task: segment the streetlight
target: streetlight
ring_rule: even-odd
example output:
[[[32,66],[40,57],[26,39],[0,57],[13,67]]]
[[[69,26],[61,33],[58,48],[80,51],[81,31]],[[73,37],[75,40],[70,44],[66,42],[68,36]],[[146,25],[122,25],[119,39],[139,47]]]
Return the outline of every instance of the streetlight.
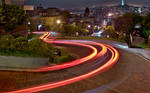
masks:
[[[42,25],[40,23],[38,26],[38,30],[40,31],[42,27]]]
[[[91,28],[91,25],[88,25],[88,28]]]
[[[61,23],[61,20],[57,20],[56,23],[59,24]]]
[[[112,13],[108,13],[108,17],[111,17],[115,14]]]
[[[31,22],[30,21],[26,24],[28,24],[28,32],[30,35],[31,31]]]
[[[61,22],[62,24],[62,22],[59,18],[57,21],[56,19],[56,24],[58,27],[57,31],[58,30],[60,30],[62,26]]]
[[[32,22],[28,22],[28,25],[32,24],[30,23]]]

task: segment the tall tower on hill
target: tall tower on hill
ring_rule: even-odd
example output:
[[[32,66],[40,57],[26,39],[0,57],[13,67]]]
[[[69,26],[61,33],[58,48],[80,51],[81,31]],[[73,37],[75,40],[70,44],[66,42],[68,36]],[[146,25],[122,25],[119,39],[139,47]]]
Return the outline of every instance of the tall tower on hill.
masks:
[[[126,5],[125,4],[125,0],[122,0],[121,5],[122,6]]]

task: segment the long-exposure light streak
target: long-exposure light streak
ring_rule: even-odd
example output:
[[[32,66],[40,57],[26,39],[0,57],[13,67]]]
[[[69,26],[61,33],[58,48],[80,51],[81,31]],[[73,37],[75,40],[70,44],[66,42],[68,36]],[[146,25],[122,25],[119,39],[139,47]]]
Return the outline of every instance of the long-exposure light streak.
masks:
[[[40,85],[27,88],[14,91],[6,92],[3,93],[30,93],[37,92],[41,91],[48,90],[58,87],[66,85],[77,82],[81,80],[85,79],[97,74],[97,73],[101,73],[109,69],[117,62],[119,58],[119,54],[117,50],[114,48],[108,45],[104,45],[99,43],[93,42],[88,43],[92,45],[97,45],[101,47],[102,47],[102,51],[101,51],[97,53],[98,50],[94,47],[89,45],[80,44],[83,43],[83,42],[78,43],[62,41],[51,41],[47,39],[46,39],[43,38],[48,38],[49,33],[45,33],[47,34],[44,34],[41,38],[45,40],[44,41],[48,43],[52,43],[65,44],[76,44],[74,45],[78,44],[80,46],[90,47],[94,52],[92,52],[92,54],[82,59],[83,58],[79,59],[78,59],[73,62],[66,63],[61,65],[62,66],[61,69],[63,68],[67,68],[75,64],[75,62],[79,62],[76,65],[80,64],[92,58],[101,58],[102,56],[104,57],[107,52],[108,49],[111,53],[111,58],[109,58],[109,60],[103,65],[99,67],[92,71],[85,74],[81,75],[71,78],[64,80],[53,82],[48,82],[50,83]],[[50,67],[46,67],[48,68],[45,68],[39,69],[43,71],[49,70]],[[57,68],[57,71],[60,67],[59,66],[57,67],[54,66],[53,70]]]
[[[95,47],[88,45],[77,43],[69,42],[57,41],[53,41],[45,38],[48,38],[48,33],[45,34],[40,38],[44,39],[45,42],[50,43],[64,44],[68,44],[81,46],[90,48],[93,52],[87,56],[73,61],[72,62],[68,62],[63,64],[53,66],[40,68],[32,70],[29,71],[31,72],[44,72],[49,71],[58,70],[66,68],[75,66],[83,63],[93,58],[97,55],[97,49]],[[104,50],[101,51],[103,52]],[[104,49],[106,48],[102,48]]]
[[[66,85],[82,80],[92,76],[98,73],[105,72],[103,71],[107,70],[117,62],[119,58],[119,54],[117,50],[110,46],[108,46],[108,49],[111,51],[112,55],[109,61],[105,64],[94,70],[86,74],[82,75],[72,78],[65,80],[60,81],[53,83],[49,82],[49,83],[38,86],[28,88],[15,91],[9,92],[4,92],[7,93],[25,93],[29,92],[30,93],[42,91],[51,89],[62,86]]]
[[[29,71],[32,72],[42,72],[51,71],[58,70],[66,68],[75,66],[83,63],[93,58],[97,55],[97,49],[95,47],[88,45],[77,43],[72,42],[60,41],[52,41],[51,39],[47,39],[48,37],[48,33],[45,33],[42,37],[41,35],[42,39],[44,39],[45,42],[50,43],[65,44],[69,44],[76,45],[80,46],[87,47],[93,50],[93,52],[89,55],[85,57],[75,60],[71,62],[66,62],[68,63],[53,66],[40,68],[32,70]],[[94,43],[102,47],[102,49],[98,54],[99,57],[103,55],[107,52],[107,48],[103,45],[102,44]]]

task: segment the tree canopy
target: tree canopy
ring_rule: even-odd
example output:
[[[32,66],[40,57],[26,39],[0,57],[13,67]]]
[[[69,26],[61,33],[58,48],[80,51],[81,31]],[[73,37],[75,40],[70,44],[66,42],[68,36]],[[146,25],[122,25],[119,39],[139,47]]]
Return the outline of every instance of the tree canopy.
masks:
[[[4,7],[0,7],[0,26],[4,27],[5,31],[9,31],[13,30],[19,25],[20,25],[24,23],[27,17],[27,15],[23,9],[17,6],[11,6],[13,5],[9,6],[11,5],[7,5]]]
[[[70,12],[66,10],[62,12],[63,21],[67,23],[70,17]]]
[[[115,29],[119,32],[129,34],[135,27],[135,25],[142,22],[142,17],[140,15],[132,13],[126,13],[128,14],[124,14],[124,15],[119,17],[115,19],[114,24],[115,22]]]

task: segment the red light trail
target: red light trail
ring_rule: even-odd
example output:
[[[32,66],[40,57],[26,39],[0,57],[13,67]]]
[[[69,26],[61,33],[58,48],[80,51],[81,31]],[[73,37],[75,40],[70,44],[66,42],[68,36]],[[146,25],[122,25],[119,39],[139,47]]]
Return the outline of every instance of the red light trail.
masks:
[[[97,73],[101,73],[107,70],[113,66],[118,60],[119,59],[119,55],[118,51],[114,48],[108,45],[104,45],[99,43],[94,42],[90,42],[90,43],[92,45],[89,45],[88,45],[77,43],[61,41],[50,41],[47,39],[49,34],[47,33],[46,33],[41,37],[40,38],[44,39],[45,42],[50,43],[55,43],[68,44],[72,44],[81,46],[88,47],[94,51],[89,55],[86,57],[79,59],[76,60],[72,62],[70,62],[63,64],[50,67],[43,68],[36,70],[32,70],[36,72],[40,71],[38,72],[57,70],[70,67],[78,65],[87,61],[93,58],[99,58],[108,52],[107,51],[108,49],[111,53],[112,54],[110,59],[103,65],[99,67],[92,71],[82,75],[71,78],[65,80],[54,82],[49,82],[49,83],[36,86],[34,86],[27,88],[14,91],[8,92],[3,92],[6,93],[25,93],[29,92],[30,93],[42,91],[51,89],[62,86],[77,82],[81,80],[85,79],[97,74]],[[97,53],[97,49],[92,46],[90,46],[93,45],[99,45],[99,46],[103,48],[102,49],[101,51]],[[81,43],[83,43],[82,41]]]

